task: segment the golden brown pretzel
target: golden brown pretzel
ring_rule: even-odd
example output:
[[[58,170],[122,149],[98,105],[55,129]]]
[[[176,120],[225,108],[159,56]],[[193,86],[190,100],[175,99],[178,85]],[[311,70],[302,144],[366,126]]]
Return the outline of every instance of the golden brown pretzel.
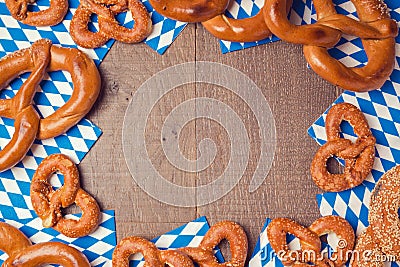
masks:
[[[374,190],[372,191],[368,218],[373,234],[374,238],[381,249],[383,253],[391,255],[400,255],[400,223],[398,215],[398,210],[400,206],[400,167],[398,166],[391,169],[382,176],[375,186]]]
[[[311,262],[318,266],[341,266],[348,260],[337,256],[340,255],[345,254],[353,249],[355,240],[355,237],[353,229],[347,221],[337,216],[327,216],[316,220],[308,229],[292,220],[285,218],[278,218],[271,221],[267,228],[267,236],[272,248],[280,259],[283,265],[290,265],[302,267],[311,266],[306,263]],[[320,252],[321,250],[321,242],[319,237],[333,231],[341,240],[346,243],[343,247],[338,247],[337,253],[332,255],[332,260],[323,258]],[[286,236],[289,233],[295,236],[300,240],[301,248],[299,251],[291,251],[288,246]]]
[[[18,20],[25,24],[33,26],[52,26],[57,24],[61,22],[67,13],[69,5],[68,4],[68,0],[51,0],[50,5],[48,9],[36,12],[32,12],[28,11],[28,5],[34,3],[36,0],[5,0],[6,5],[10,12],[13,18]]]
[[[2,264],[2,267],[31,267],[42,266],[46,264],[58,264],[67,267],[89,267],[90,265],[85,256],[80,252],[74,248],[62,243],[56,242],[49,242],[32,245],[29,239],[18,229],[6,223],[0,222],[0,251],[4,252],[8,255],[8,259]]]
[[[224,13],[229,3],[229,0],[195,0],[191,1],[181,0],[150,0],[150,3],[155,10],[162,15],[169,18],[180,21],[185,22],[202,22],[213,18],[219,15]]]
[[[263,12],[263,8],[261,8],[259,12],[254,16],[249,18],[241,19],[235,19],[229,18],[223,13],[216,16],[206,21],[203,21],[202,24],[211,34],[220,39],[223,40],[235,42],[249,42],[258,41],[264,39],[268,37],[272,34],[265,22]],[[288,14],[292,5],[292,0],[289,0],[286,5],[287,9]]]
[[[58,231],[69,237],[78,237],[85,236],[94,231],[98,226],[100,219],[100,209],[95,199],[82,189],[80,187],[79,174],[75,164],[66,156],[62,154],[54,154],[45,158],[38,167],[33,177],[30,191],[33,208],[37,214],[43,221],[43,227],[53,227]],[[82,209],[82,216],[79,220],[67,219],[63,218],[60,208],[65,208],[74,203]],[[55,171],[60,171],[64,176],[65,184],[60,188],[55,191],[49,181],[51,176]]]
[[[319,148],[311,164],[311,175],[317,186],[326,191],[336,192],[345,190],[360,185],[371,171],[374,162],[375,152],[374,146],[376,141],[370,130],[367,122],[363,114],[358,108],[351,104],[347,103],[340,103],[333,106],[329,111],[326,118],[326,123],[327,143]],[[345,169],[343,174],[333,174],[328,171],[326,166],[327,160],[334,155],[345,159]],[[340,138],[340,125],[343,120],[348,121],[353,126],[354,132],[358,137],[354,144],[349,140]]]
[[[272,32],[283,40],[304,45],[304,53],[308,62],[315,72],[330,82],[345,89],[355,91],[366,91],[376,89],[382,86],[393,70],[395,55],[395,38],[398,33],[397,23],[390,19],[385,3],[380,0],[350,0],[355,5],[360,22],[342,15],[337,14],[332,1],[315,0],[314,4],[318,17],[318,21],[312,25],[297,26],[290,23],[286,16],[286,0],[266,0],[264,11],[264,16],[266,23]],[[348,68],[328,54],[327,49],[334,46],[340,39],[343,33],[357,36],[361,38],[368,58],[368,65],[358,68]]]
[[[100,89],[100,76],[96,67],[92,60],[82,52],[76,49],[64,48],[53,46],[49,40],[41,39],[36,42],[29,48],[20,50],[6,56],[0,60],[0,89],[4,89],[13,80],[23,73],[27,72],[31,72],[31,74],[12,99],[0,99],[0,116],[15,119],[14,125],[16,130],[12,139],[9,143],[0,153],[0,171],[3,171],[14,166],[17,163],[22,160],[36,138],[45,139],[57,136],[64,133],[69,129],[80,121],[90,110],[98,96]],[[45,118],[41,119],[33,107],[33,98],[46,72],[58,71],[56,70],[63,70],[68,71],[71,75],[74,86],[73,94],[66,103],[52,114]]]
[[[46,243],[41,243],[30,246],[8,258],[3,264],[2,267],[37,267],[42,266],[46,264],[56,264],[60,265],[64,267],[90,267],[90,264],[85,256],[81,252],[74,248],[65,244],[58,242],[44,242]]]
[[[308,229],[320,236],[331,233],[335,233],[338,238],[339,238],[340,242],[336,248],[334,248],[334,252],[332,253],[331,260],[334,264],[335,267],[339,267],[344,265],[348,260],[346,256],[354,247],[355,243],[355,234],[353,229],[347,221],[341,217],[337,216],[325,216],[318,219],[311,224]]]
[[[32,245],[30,241],[21,231],[14,227],[6,223],[2,222],[0,222],[0,251],[4,252],[10,257],[19,252],[22,251],[28,247]]]
[[[127,237],[122,240],[116,247],[113,253],[112,258],[112,263],[113,267],[129,267],[129,257],[137,253],[141,253],[143,255],[145,262],[144,266],[153,267],[175,266],[184,267],[194,267],[194,266],[191,260],[181,252],[174,250],[165,250],[161,251],[151,242],[145,239],[138,237]]]
[[[181,248],[178,250],[186,254],[196,263],[201,267],[243,267],[245,263],[247,255],[248,243],[246,234],[241,226],[235,222],[227,221],[223,221],[215,224],[209,229],[198,247],[191,247]],[[214,255],[214,248],[224,239],[229,242],[231,254],[231,260],[224,263],[219,263]]]
[[[109,0],[82,0],[73,17],[70,26],[70,34],[77,45],[87,48],[95,48],[104,45],[109,39],[113,39],[127,43],[137,43],[142,41],[151,33],[152,23],[148,12],[140,0],[119,0],[115,1]],[[119,25],[119,23],[115,18],[115,14],[130,11],[135,22],[133,30]],[[91,32],[88,28],[88,24],[90,21],[90,16],[97,13],[98,17],[99,28],[98,32]]]

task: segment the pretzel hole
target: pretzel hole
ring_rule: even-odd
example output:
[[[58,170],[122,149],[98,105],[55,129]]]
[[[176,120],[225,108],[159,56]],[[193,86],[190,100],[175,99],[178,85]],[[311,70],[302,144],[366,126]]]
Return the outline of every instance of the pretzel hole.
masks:
[[[10,139],[13,135],[15,131],[14,125],[14,121],[13,119],[9,119],[4,117],[0,117],[1,118],[0,129],[0,148],[3,149],[10,141]],[[22,163],[18,163],[18,165],[20,164]]]
[[[334,232],[330,232],[326,234],[319,237],[322,243],[322,253],[321,253],[324,257],[325,258],[330,258],[333,252],[337,252],[338,246],[340,239]]]
[[[69,219],[78,220],[80,219],[82,215],[82,211],[79,206],[78,207],[75,203],[66,208],[61,209],[61,211],[63,215],[64,218]]]
[[[329,172],[329,173],[334,174],[343,174],[344,172],[344,162],[343,160],[333,156],[327,160],[327,164],[326,165]]]
[[[60,188],[64,183],[64,177],[61,173],[57,172],[51,175],[49,179],[49,183],[50,183],[54,191]]]
[[[132,254],[129,256],[129,260],[130,262],[133,261],[140,262],[138,261],[143,261],[144,259],[144,257],[142,253],[141,252],[137,252],[137,253]]]
[[[50,1],[48,0],[40,0],[36,1],[32,0],[28,0],[30,1],[27,1],[27,8],[29,12],[37,12],[41,10],[47,9],[50,5]]]
[[[225,261],[226,262],[232,261],[231,260],[232,256],[231,253],[230,246],[229,242],[225,239],[223,239],[218,245],[219,249],[222,254]]]
[[[357,140],[357,136],[354,132],[354,129],[352,125],[347,121],[342,121],[340,125],[340,137],[343,138],[351,140],[353,143]]]
[[[88,23],[88,30],[94,33],[95,33],[99,31],[98,24],[98,18],[97,14],[93,13],[90,15],[90,19]]]

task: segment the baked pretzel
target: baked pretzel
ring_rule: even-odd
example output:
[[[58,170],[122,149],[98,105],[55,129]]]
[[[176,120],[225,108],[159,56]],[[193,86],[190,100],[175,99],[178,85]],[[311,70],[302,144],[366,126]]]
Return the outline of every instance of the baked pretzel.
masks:
[[[155,10],[162,15],[169,18],[180,21],[185,22],[202,22],[213,18],[219,15],[224,13],[229,4],[229,0],[195,0],[191,1],[181,0],[150,0],[150,3]]]
[[[180,248],[179,250],[190,257],[190,259],[201,267],[243,267],[245,263],[247,255],[248,243],[246,234],[241,226],[235,222],[227,221],[223,221],[215,224],[208,230],[198,247],[192,247]],[[224,239],[229,242],[231,254],[231,260],[224,263],[218,263],[218,261],[214,254],[214,248]]]
[[[161,251],[151,242],[145,239],[138,237],[126,237],[116,246],[112,256],[112,267],[129,267],[129,257],[137,253],[141,253],[143,255],[145,262],[144,266],[159,267],[169,266],[190,267],[194,267],[193,262],[186,256],[182,253],[178,251],[174,250],[165,250]]]
[[[12,99],[0,99],[0,115],[14,120],[15,132],[10,142],[0,153],[0,172],[12,167],[22,160],[36,138],[41,139],[45,139],[54,137],[64,133],[69,129],[80,121],[89,111],[97,99],[100,89],[100,76],[96,67],[92,60],[82,52],[77,49],[56,47],[48,39],[42,39],[37,41],[29,48],[20,50],[6,56],[0,60],[0,89],[4,89],[13,80],[23,73],[27,72],[31,72],[31,74]],[[33,98],[46,72],[58,71],[63,70],[68,71],[71,75],[74,86],[73,92],[69,100],[52,114],[45,118],[41,119],[33,107]]]
[[[373,166],[375,151],[374,146],[376,141],[372,134],[367,122],[363,114],[358,108],[351,104],[347,103],[340,103],[333,106],[328,112],[325,125],[327,137],[327,143],[319,148],[311,164],[311,175],[317,186],[326,191],[338,192],[360,185],[370,172]],[[345,160],[345,169],[343,174],[333,174],[328,171],[326,166],[327,160],[335,155]],[[340,125],[343,120],[347,121],[353,126],[354,132],[358,137],[354,144],[349,140],[340,137]]]
[[[47,228],[52,227],[66,236],[74,238],[78,237],[85,236],[92,232],[97,228],[100,221],[100,210],[96,200],[85,191],[80,188],[79,175],[76,165],[65,155],[61,154],[54,154],[45,158],[39,165],[32,179],[30,192],[33,208],[37,214],[43,221],[43,226]],[[75,203],[82,211],[82,215],[79,220],[67,219],[63,218],[61,210]],[[57,171],[60,171],[64,176],[65,184],[60,188],[55,191],[49,181],[50,176]]]
[[[90,265],[85,256],[79,251],[74,248],[62,243],[56,242],[49,242],[32,245],[29,239],[18,229],[4,222],[0,222],[0,251],[4,252],[8,255],[8,259],[2,264],[2,267],[35,267],[42,266],[46,264],[58,264],[67,267],[89,267]]]
[[[374,239],[373,234],[371,227],[368,227],[357,239],[356,245],[354,251],[356,252],[351,259],[350,264],[351,267],[384,267],[384,262],[380,259],[383,259],[382,255],[384,255],[380,249]]]
[[[69,5],[68,4],[68,0],[50,0],[50,5],[48,9],[36,12],[32,12],[28,10],[28,5],[33,3],[37,0],[5,0],[5,3],[10,12],[12,17],[20,21],[25,24],[33,26],[52,26],[57,24],[61,22],[67,13]]]
[[[398,210],[400,206],[399,199],[400,201],[400,167],[398,166],[391,169],[382,176],[377,183],[373,191],[372,191],[368,218],[373,234],[374,238],[381,249],[383,253],[391,255],[400,255],[400,223],[398,215]]]
[[[317,220],[308,228],[307,228],[288,218],[278,218],[271,221],[267,228],[267,233],[268,239],[272,248],[277,254],[283,265],[304,266],[310,266],[306,263],[312,262],[317,266],[341,266],[347,261],[344,259],[336,255],[344,255],[354,247],[355,237],[354,231],[348,222],[342,218],[337,216],[326,216]],[[332,254],[332,259],[326,259],[321,256],[321,242],[319,237],[332,232],[335,233],[345,244],[345,246],[338,246],[336,253]],[[297,237],[300,241],[301,249],[292,253],[287,244],[286,236],[288,233]]]
[[[127,43],[137,43],[142,41],[151,33],[152,27],[152,23],[150,16],[145,7],[140,0],[82,0],[71,21],[70,28],[70,33],[75,43],[82,47],[89,48],[95,48],[104,45],[108,40],[113,39]],[[135,22],[133,30],[119,25],[119,22],[114,18],[118,13],[130,11]],[[88,28],[88,24],[93,13],[98,15],[99,30],[96,32],[91,32]]]
[[[267,25],[274,34],[285,41],[304,45],[304,52],[306,59],[314,71],[328,81],[345,89],[360,92],[380,88],[389,76],[394,68],[395,52],[395,38],[398,33],[397,23],[390,19],[386,4],[381,0],[350,0],[355,6],[360,21],[338,14],[332,1],[318,0],[313,1],[318,18],[317,22],[312,25],[297,26],[289,22],[286,15],[286,0],[266,0],[264,11],[264,17]],[[327,49],[337,44],[343,34],[353,35],[361,38],[368,60],[368,65],[358,68],[349,68],[344,65],[329,55]]]
[[[202,24],[211,34],[220,39],[223,40],[235,42],[252,42],[262,40],[268,37],[272,34],[265,22],[264,15],[263,6],[255,16],[243,19],[237,19],[229,18],[223,13],[219,14],[216,16],[208,20],[202,22]],[[286,12],[289,13],[292,5],[292,0],[288,0],[286,7]]]

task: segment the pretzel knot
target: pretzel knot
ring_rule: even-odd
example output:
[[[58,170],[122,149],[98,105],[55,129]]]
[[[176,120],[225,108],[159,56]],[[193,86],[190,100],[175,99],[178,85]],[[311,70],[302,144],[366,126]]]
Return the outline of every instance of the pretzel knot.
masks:
[[[374,150],[375,140],[370,130],[367,122],[363,114],[358,108],[351,104],[347,103],[341,103],[333,106],[328,113],[326,119],[326,123],[327,143],[320,147],[313,160],[310,169],[312,177],[317,186],[326,191],[337,192],[345,190],[360,185],[371,171],[374,162],[375,148]],[[333,156],[337,156],[345,160],[345,166],[344,173],[340,174],[333,174],[328,171],[326,164],[328,159]],[[343,120],[347,121],[353,126],[354,132],[358,137],[354,144],[348,139],[340,138],[340,125]]]
[[[100,77],[97,69],[92,60],[87,57],[84,53],[76,49],[64,48],[53,46],[49,40],[41,39],[33,44],[30,48],[20,50],[6,56],[0,60],[0,90],[6,88],[12,80],[18,77],[21,73],[31,72],[30,76],[22,85],[14,97],[10,99],[0,99],[0,116],[14,119],[15,132],[11,140],[0,153],[0,172],[12,167],[24,158],[36,138],[41,139],[45,139],[54,137],[64,133],[69,129],[80,121],[89,111],[95,102],[100,90]],[[52,114],[41,120],[33,105],[33,98],[47,72],[57,71],[59,70],[66,70],[71,74],[74,90],[69,100]]]
[[[245,263],[247,255],[248,243],[246,234],[243,229],[239,224],[229,221],[223,221],[214,225],[209,229],[198,247],[192,247],[180,248],[179,250],[187,255],[196,263],[201,267],[243,267]],[[214,254],[214,248],[224,239],[228,241],[230,246],[231,260],[224,263],[218,263],[217,259]]]
[[[337,14],[332,1],[318,0],[313,1],[318,18],[317,22],[312,25],[297,26],[290,23],[286,15],[286,0],[266,0],[264,11],[264,16],[266,23],[273,33],[283,40],[290,42],[304,45],[304,52],[306,59],[314,71],[328,81],[345,89],[355,91],[367,91],[380,88],[389,76],[394,68],[395,50],[395,38],[398,33],[397,23],[390,19],[386,4],[381,0],[351,0],[356,9],[359,20],[352,19],[343,15]],[[333,47],[340,39],[342,34],[346,34],[360,37],[368,58],[368,65],[357,68],[349,68],[344,65],[329,55],[327,49]]]
[[[78,45],[87,48],[95,48],[104,45],[108,40],[113,39],[127,43],[137,43],[142,41],[151,33],[152,23],[148,12],[140,0],[82,0],[73,17],[70,26],[70,32],[73,39]],[[119,23],[115,18],[115,14],[130,11],[135,22],[133,30],[119,25]],[[98,18],[99,29],[97,32],[93,32],[88,29],[88,25],[92,14],[97,14]]]
[[[96,229],[100,220],[100,209],[95,199],[82,189],[80,188],[79,175],[76,165],[66,156],[62,154],[54,154],[45,158],[38,167],[33,177],[30,191],[33,208],[37,214],[43,221],[43,227],[52,227],[66,236],[75,238],[88,235]],[[63,218],[61,210],[75,203],[82,211],[82,215],[79,220],[67,219]],[[50,176],[58,170],[64,175],[64,185],[55,191],[49,182]]]
[[[243,19],[235,19],[227,17],[224,13],[229,6],[230,2],[229,0],[197,0],[193,1],[177,0],[150,0],[150,3],[155,10],[164,16],[175,20],[187,22],[201,22],[206,29],[213,35],[218,38],[223,40],[237,42],[250,42],[262,40],[270,36],[271,32],[265,22],[263,14],[263,7],[254,17]],[[291,7],[292,0],[289,0],[287,4],[287,11],[288,13]]]
[[[145,262],[144,267],[163,267],[167,265],[170,266],[195,267],[194,266],[191,260],[181,252],[174,250],[165,250],[161,251],[151,242],[145,239],[138,237],[127,237],[122,240],[116,247],[113,253],[112,258],[112,267],[129,267],[129,257],[137,253],[141,253],[143,255]]]
[[[346,258],[347,252],[353,249],[355,241],[355,235],[353,230],[349,223],[343,218],[336,216],[326,216],[316,220],[308,229],[292,220],[285,218],[278,218],[271,221],[267,228],[267,233],[268,239],[272,248],[285,266],[291,265],[296,266],[309,266],[307,263],[311,262],[318,266],[332,266],[339,267],[346,263]],[[320,236],[334,232],[342,242],[337,247],[330,259],[324,258],[321,254],[321,245]],[[299,239],[301,248],[297,251],[290,250],[285,237],[288,233],[293,235]]]
[[[37,0],[5,0],[5,3],[11,14],[13,18],[20,21],[25,24],[33,26],[52,26],[57,24],[61,22],[67,13],[68,9],[68,0],[51,0],[49,8],[47,9],[35,12],[28,11],[28,5],[33,3]]]
[[[15,266],[24,267],[36,267],[43,266],[47,264],[58,264],[67,267],[91,267],[86,257],[79,251],[74,248],[62,243],[56,242],[49,242],[32,245],[29,239],[18,229],[6,223],[0,222],[0,250],[6,253],[9,257],[2,265],[2,267],[11,267]]]

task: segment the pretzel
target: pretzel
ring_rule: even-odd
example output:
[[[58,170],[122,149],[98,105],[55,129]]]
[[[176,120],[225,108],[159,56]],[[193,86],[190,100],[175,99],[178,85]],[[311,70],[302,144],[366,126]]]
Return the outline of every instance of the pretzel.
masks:
[[[341,103],[333,106],[329,111],[326,118],[326,125],[327,143],[319,148],[311,164],[311,175],[317,186],[326,191],[338,192],[360,185],[370,172],[373,166],[375,150],[374,151],[375,139],[370,130],[367,122],[363,114],[358,108],[351,104],[347,103]],[[326,161],[334,155],[345,159],[345,169],[343,174],[332,174],[327,170]],[[353,126],[354,132],[358,137],[354,145],[350,140],[346,139],[340,138],[340,125],[343,120],[347,121]]]
[[[30,48],[20,50],[6,56],[0,60],[0,89],[4,89],[13,80],[23,73],[27,72],[31,72],[31,74],[12,99],[0,99],[0,115],[14,120],[15,132],[10,142],[0,153],[0,172],[12,167],[24,158],[36,138],[41,139],[45,139],[54,137],[64,133],[69,129],[80,121],[89,111],[95,102],[100,90],[100,76],[96,67],[92,60],[87,57],[84,53],[76,49],[64,48],[53,46],[49,40],[45,39],[41,39],[33,44]],[[45,118],[41,119],[33,107],[33,98],[46,72],[58,71],[63,70],[68,71],[71,75],[74,86],[74,90],[69,100],[52,114]]]
[[[150,0],[151,5],[157,12],[166,17],[176,20],[184,22],[202,22],[213,18],[221,14],[225,11],[229,4],[229,0],[195,0],[191,1],[181,0]]]
[[[138,237],[126,237],[116,246],[112,256],[112,267],[129,267],[129,257],[137,253],[141,253],[143,255],[145,262],[144,266],[159,267],[169,266],[190,267],[194,267],[194,266],[191,260],[181,252],[174,250],[165,250],[161,251],[151,242],[145,239]]]
[[[79,251],[74,248],[62,243],[56,242],[49,242],[32,245],[29,239],[18,229],[4,222],[0,222],[0,251],[4,252],[8,255],[8,259],[2,264],[2,267],[10,267],[14,266],[23,267],[34,267],[42,266],[46,264],[58,264],[67,267],[89,267],[90,265],[85,256]]]
[[[375,239],[383,253],[391,255],[400,255],[400,223],[398,215],[398,210],[400,206],[399,202],[400,196],[400,167],[398,166],[391,169],[382,176],[377,183],[373,191],[372,190],[368,219]]]
[[[245,263],[247,255],[248,243],[246,234],[241,226],[235,222],[227,221],[222,221],[212,226],[207,232],[198,247],[191,247],[181,248],[178,250],[191,257],[189,258],[201,267],[243,267]],[[219,263],[214,255],[214,249],[224,238],[228,241],[230,245],[231,257],[230,261],[223,263]]]
[[[25,24],[32,26],[51,26],[59,24],[64,18],[68,11],[68,0],[50,0],[50,5],[48,9],[36,12],[32,12],[28,10],[28,5],[33,3],[37,0],[5,0],[5,3],[10,12],[12,17],[20,21]]]
[[[82,0],[71,21],[70,28],[70,33],[75,43],[82,47],[89,48],[95,48],[104,45],[108,40],[113,39],[127,43],[137,43],[142,41],[151,33],[152,27],[152,23],[150,16],[145,7],[140,0]],[[133,30],[119,25],[119,23],[115,18],[115,14],[130,11],[135,22]],[[92,32],[87,28],[92,14],[97,14],[98,18],[99,28],[98,32]]]
[[[43,226],[47,228],[52,227],[66,236],[74,238],[88,235],[96,229],[100,220],[100,209],[95,199],[82,189],[80,188],[79,175],[76,165],[65,155],[61,154],[54,154],[45,158],[38,167],[33,177],[30,191],[33,208],[37,214],[43,221]],[[75,203],[82,211],[82,216],[79,220],[67,219],[63,218],[60,208],[65,208]],[[55,191],[49,181],[51,176],[55,171],[60,171],[64,176],[65,184],[60,188]]]
[[[394,68],[395,50],[395,38],[398,33],[397,23],[390,19],[386,4],[381,0],[350,0],[355,6],[360,22],[343,15],[337,14],[332,1],[318,0],[313,1],[319,21],[312,25],[297,26],[290,23],[286,15],[286,0],[266,0],[264,11],[264,16],[266,23],[272,32],[280,38],[285,41],[304,45],[304,54],[308,63],[314,71],[328,81],[345,89],[360,92],[380,88],[389,76]],[[343,34],[353,35],[361,38],[369,63],[364,67],[354,68],[348,68],[328,54],[327,49],[337,44]]]
[[[211,34],[220,39],[233,42],[252,42],[262,40],[268,37],[272,34],[270,30],[266,24],[263,13],[264,7],[254,16],[249,18],[241,19],[237,19],[229,18],[223,13],[219,14],[216,16],[208,20],[202,22],[202,24]],[[286,7],[286,11],[288,14],[292,5],[292,0],[288,0]]]
[[[272,248],[280,259],[283,265],[304,266],[310,266],[306,263],[312,262],[319,266],[342,266],[347,260],[337,256],[338,255],[346,255],[347,251],[351,250],[354,246],[355,235],[353,229],[347,221],[337,216],[326,216],[317,220],[308,228],[305,227],[288,218],[278,218],[271,221],[267,228],[267,236]],[[321,249],[321,242],[319,237],[331,232],[335,233],[342,241],[346,242],[345,246],[337,248],[337,253],[332,255],[332,260],[323,258],[320,253]],[[288,246],[286,236],[289,233],[295,236],[300,240],[301,248],[299,251],[291,251]]]
[[[357,239],[356,245],[354,251],[356,252],[351,259],[350,264],[351,267],[384,267],[383,261],[377,259],[382,259],[382,252],[378,246],[374,239],[373,234],[371,227],[368,227]]]

